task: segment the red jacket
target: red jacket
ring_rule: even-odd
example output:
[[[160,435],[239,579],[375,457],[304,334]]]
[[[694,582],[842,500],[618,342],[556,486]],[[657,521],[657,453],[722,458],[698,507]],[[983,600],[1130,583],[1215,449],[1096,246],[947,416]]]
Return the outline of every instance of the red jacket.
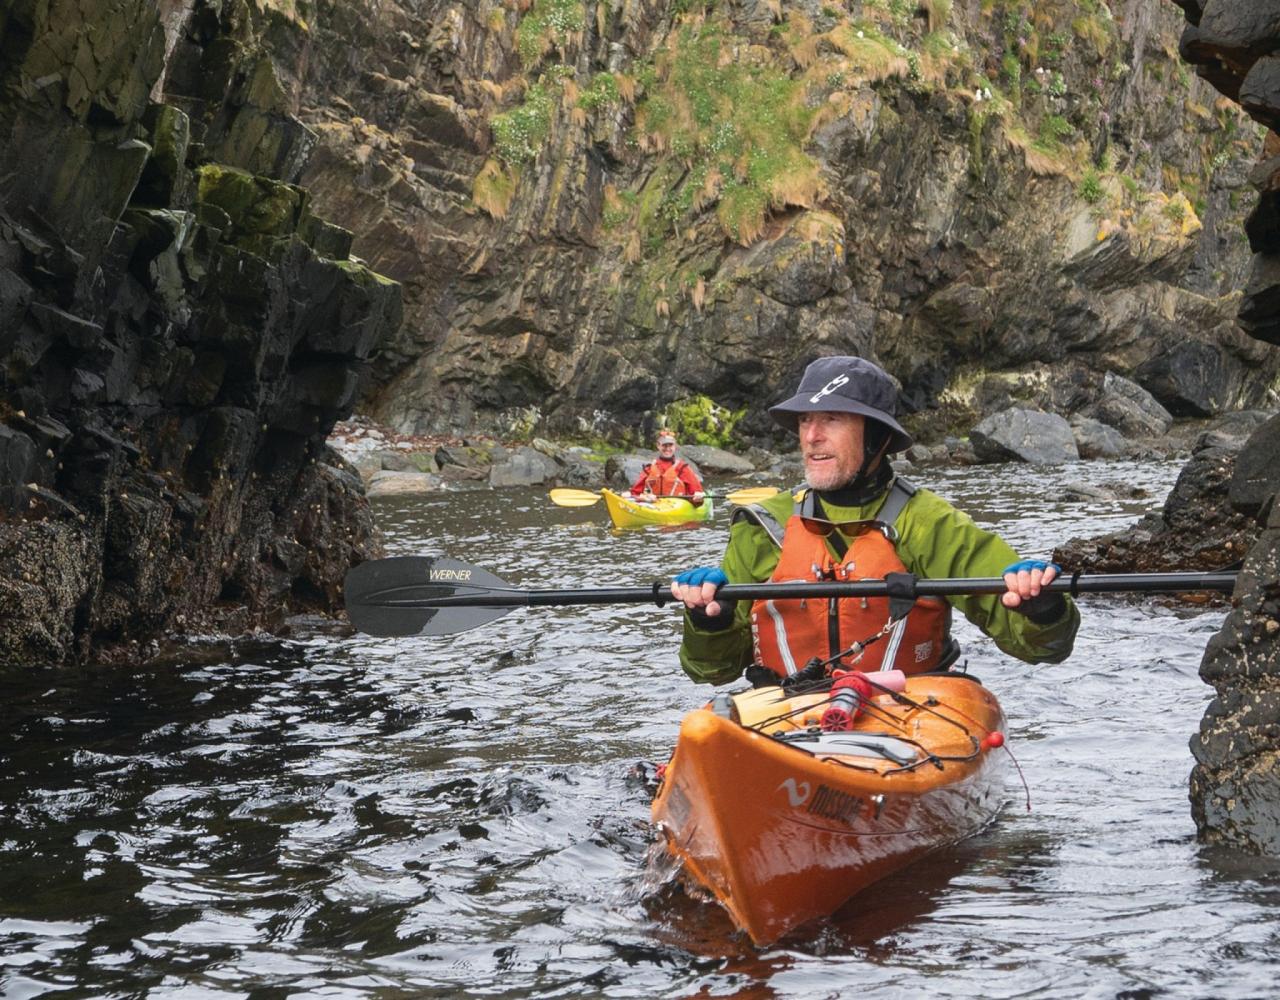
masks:
[[[681,459],[669,460],[659,457],[652,462],[646,465],[630,491],[634,497],[643,494],[646,490],[656,496],[685,496],[704,491],[702,483],[689,465]]]

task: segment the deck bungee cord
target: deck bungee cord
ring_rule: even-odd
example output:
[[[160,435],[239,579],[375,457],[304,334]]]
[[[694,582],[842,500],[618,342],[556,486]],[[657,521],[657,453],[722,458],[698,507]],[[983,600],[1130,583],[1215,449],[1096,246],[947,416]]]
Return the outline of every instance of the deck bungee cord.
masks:
[[[788,701],[797,696],[830,692],[827,698],[759,720],[749,727],[787,746],[856,770],[877,771],[887,775],[911,771],[930,763],[941,769],[945,762],[970,762],[986,751],[1003,748],[1011,760],[1023,786],[1027,812],[1031,811],[1030,789],[1025,776],[1002,731],[989,730],[955,706],[939,702],[932,694],[925,702],[911,698],[898,683],[889,683],[889,677],[877,679],[875,674],[900,675],[899,671],[861,671],[839,668],[835,664],[857,664],[869,646],[889,635],[906,616],[890,616],[879,631],[824,660],[815,658],[795,674],[783,678],[762,667],[752,665],[754,682],[766,687],[765,672],[773,676]],[[883,769],[861,764],[832,750],[802,746],[802,741],[820,733],[856,732],[852,724],[860,713],[899,732],[893,738],[916,748],[921,756],[915,761],[903,761],[882,745],[871,741],[853,742],[848,745],[870,750],[899,766]],[[969,740],[973,748],[969,754],[939,754],[908,735],[908,721],[873,701],[871,691],[891,698],[896,704],[931,715],[961,731]],[[782,726],[798,717],[811,716],[826,705],[818,725],[789,732],[783,729],[768,733],[768,728]],[[978,740],[961,719],[986,733]],[[944,671],[946,675],[964,677],[980,684],[962,671]],[[942,706],[961,718],[953,718],[934,706]],[[857,691],[841,691],[837,686],[846,683]]]
[[[839,750],[807,747],[801,741],[823,734],[820,725],[789,731],[776,728],[798,717],[811,716],[816,710],[835,703],[831,697],[776,714],[747,727],[789,747],[852,769],[889,775],[912,771],[930,763],[941,769],[946,762],[961,763],[975,760],[984,752],[1002,748],[1013,764],[1023,787],[1027,811],[1031,812],[1031,799],[1028,781],[1002,731],[997,729],[986,730],[986,735],[980,740],[960,721],[938,710],[933,706],[942,706],[981,729],[986,729],[958,708],[938,701],[931,694],[928,701],[919,701],[874,680],[872,673],[859,675],[882,694],[892,697],[894,702],[910,710],[927,713],[961,730],[971,743],[972,751],[966,754],[941,754],[927,748],[918,740],[909,735],[909,724],[907,715],[899,717],[886,708],[868,700],[860,705],[861,713],[897,731],[892,738],[916,748],[921,756],[915,761],[899,761],[873,742],[848,744],[877,751],[885,759],[895,763],[896,767],[882,769],[858,763],[852,757],[839,755]],[[962,672],[949,671],[935,675],[961,677],[980,683]],[[809,693],[818,693],[822,688],[821,681],[809,687]],[[844,732],[857,736],[858,730],[827,731],[829,735]],[[766,731],[774,726],[775,732]]]

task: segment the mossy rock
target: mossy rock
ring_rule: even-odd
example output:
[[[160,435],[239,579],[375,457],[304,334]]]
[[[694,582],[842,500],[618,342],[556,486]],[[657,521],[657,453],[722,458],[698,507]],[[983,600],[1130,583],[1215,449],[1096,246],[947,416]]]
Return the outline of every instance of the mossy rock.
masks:
[[[197,169],[197,205],[213,205],[227,214],[232,226],[232,237],[283,237],[295,232],[306,204],[306,192],[299,188],[220,164],[209,164]]]
[[[358,286],[368,289],[384,288],[398,286],[398,282],[372,270],[363,263],[353,260],[339,260],[334,263],[351,278]]]
[[[660,422],[674,431],[682,443],[714,446],[720,448],[727,448],[734,442],[733,431],[747,410],[732,411],[705,396],[700,395],[671,402],[665,407]]]

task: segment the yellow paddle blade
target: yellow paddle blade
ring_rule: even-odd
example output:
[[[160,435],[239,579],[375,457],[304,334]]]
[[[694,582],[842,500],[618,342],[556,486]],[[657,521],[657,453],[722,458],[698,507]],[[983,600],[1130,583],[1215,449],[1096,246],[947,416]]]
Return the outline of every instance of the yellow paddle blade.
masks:
[[[727,494],[724,499],[733,504],[741,506],[760,502],[777,494],[779,490],[774,487],[755,487],[744,489]]]
[[[550,491],[549,496],[554,504],[564,507],[583,507],[595,504],[602,498],[601,494],[586,490],[569,488],[555,488]]]

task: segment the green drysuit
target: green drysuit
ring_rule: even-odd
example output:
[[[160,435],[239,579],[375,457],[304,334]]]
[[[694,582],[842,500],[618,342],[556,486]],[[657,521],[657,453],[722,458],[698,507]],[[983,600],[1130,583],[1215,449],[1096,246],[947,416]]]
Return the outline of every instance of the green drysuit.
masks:
[[[907,570],[920,578],[999,577],[1005,567],[1019,560],[1018,554],[996,535],[977,526],[970,517],[927,489],[918,489],[893,523],[898,535],[896,550]],[[946,599],[1008,654],[1028,662],[1060,662],[1069,656],[1079,624],[1079,611],[1068,597],[1065,608],[1056,620],[1041,625],[1020,612],[1003,607],[999,595],[957,595]],[[706,628],[697,626],[686,611],[680,661],[685,672],[695,681],[722,685],[737,680],[753,658],[749,601],[738,601],[731,622],[708,619]],[[731,584],[769,581],[779,559],[779,550],[762,526],[741,515],[733,523],[721,567]],[[884,495],[867,505],[841,508],[823,501],[829,520],[838,524],[872,520],[884,501]],[[793,512],[792,493],[785,491],[761,504],[783,528]]]

